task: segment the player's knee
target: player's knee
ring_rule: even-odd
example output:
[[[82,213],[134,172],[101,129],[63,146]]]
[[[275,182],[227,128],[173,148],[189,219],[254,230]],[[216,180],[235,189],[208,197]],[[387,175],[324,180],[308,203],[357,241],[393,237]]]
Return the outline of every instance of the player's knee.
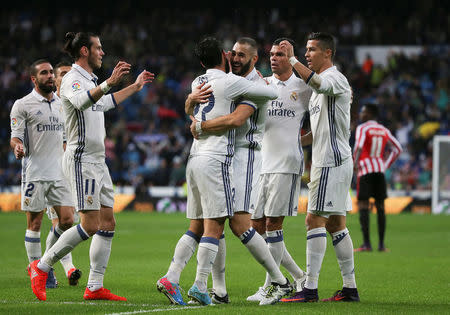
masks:
[[[64,231],[68,229],[73,226],[74,220],[73,215],[63,215],[59,220],[59,227]]]
[[[269,217],[271,218],[267,218],[266,229],[268,231],[273,231],[280,230],[282,229],[283,217]]]
[[[258,219],[256,220],[252,220],[252,226],[258,233],[262,235],[263,234],[266,232],[266,226],[265,219]]]
[[[28,228],[29,230],[37,232],[40,231],[41,227],[41,221],[39,220],[34,220],[28,224]]]
[[[101,221],[99,229],[107,231],[113,231],[115,230],[116,222],[114,217]]]

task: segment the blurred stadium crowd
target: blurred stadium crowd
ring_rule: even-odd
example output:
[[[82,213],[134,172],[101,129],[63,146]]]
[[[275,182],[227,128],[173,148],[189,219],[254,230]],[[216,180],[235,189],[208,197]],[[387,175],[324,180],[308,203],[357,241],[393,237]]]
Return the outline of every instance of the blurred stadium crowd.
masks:
[[[450,14],[447,9],[433,6],[430,1],[416,6],[369,9],[327,11],[302,13],[294,10],[274,9],[229,10],[217,9],[156,9],[148,10],[132,7],[133,2],[121,4],[121,8],[114,11],[104,10],[47,9],[43,8],[2,10],[0,17],[1,40],[0,77],[0,187],[20,184],[20,162],[16,161],[9,147],[10,128],[9,113],[14,101],[30,92],[32,87],[27,67],[38,58],[47,58],[54,64],[68,57],[61,52],[64,34],[69,31],[92,31],[99,34],[106,54],[102,69],[95,73],[104,81],[118,60],[125,60],[133,65],[134,72],[129,79],[134,80],[136,73],[144,68],[157,74],[157,80],[117,109],[106,113],[107,129],[106,149],[107,161],[115,185],[152,186],[183,185],[185,168],[192,138],[189,131],[190,120],[184,113],[184,98],[190,91],[190,82],[203,71],[193,54],[194,45],[204,35],[213,35],[223,40],[227,49],[231,49],[234,42],[240,36],[254,37],[260,45],[258,68],[263,75],[271,75],[269,53],[273,40],[279,37],[289,37],[297,41],[299,58],[303,58],[306,34],[311,31],[326,31],[336,35],[338,42],[336,64],[348,78],[354,90],[354,102],[352,106],[352,143],[357,124],[359,107],[368,102],[379,103],[381,115],[380,121],[387,126],[402,144],[404,151],[391,170],[385,173],[390,189],[431,189],[432,150],[431,139],[434,134],[449,134],[449,34]],[[390,53],[385,67],[368,59],[361,65],[357,63],[353,45],[418,45],[423,47],[422,53],[411,57],[401,53]]]

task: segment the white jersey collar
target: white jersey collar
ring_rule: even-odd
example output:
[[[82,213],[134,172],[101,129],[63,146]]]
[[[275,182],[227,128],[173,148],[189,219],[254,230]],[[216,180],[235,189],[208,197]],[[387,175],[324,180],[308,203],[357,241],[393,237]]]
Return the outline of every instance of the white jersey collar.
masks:
[[[245,77],[247,80],[253,81],[251,80],[257,76],[259,76],[257,72],[256,68],[252,68],[254,69]]]
[[[47,98],[43,96],[38,92],[37,93],[36,89],[33,89],[32,91],[32,95],[41,102],[45,102],[44,101],[48,103],[49,102]],[[53,91],[52,96],[53,94],[52,99],[50,102],[52,102],[56,100],[56,95]]]
[[[320,74],[321,76],[324,72],[325,73],[332,70],[336,70],[337,69],[336,66],[334,66],[334,65],[326,69],[322,72]]]
[[[72,64],[72,68],[76,69],[78,72],[89,80],[91,81],[94,80],[95,82],[99,79],[98,78],[94,73],[91,74],[82,67],[76,64]]]
[[[274,74],[272,75],[273,79],[273,82],[277,85],[282,85],[287,86],[291,81],[295,80],[296,76],[294,72],[293,72],[291,76],[285,81],[282,81],[277,78],[276,78]]]
[[[212,69],[207,69],[206,72],[208,74],[227,74],[223,71],[218,69],[210,68]]]

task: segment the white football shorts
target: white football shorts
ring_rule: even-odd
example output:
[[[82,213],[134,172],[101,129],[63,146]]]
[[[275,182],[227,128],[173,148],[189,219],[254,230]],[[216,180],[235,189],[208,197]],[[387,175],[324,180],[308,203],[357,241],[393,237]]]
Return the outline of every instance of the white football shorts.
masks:
[[[301,177],[299,174],[277,173],[265,173],[260,175],[257,202],[255,211],[252,215],[252,219],[259,219],[265,216],[268,217],[273,217],[296,216],[298,212],[298,207],[301,185]]]
[[[235,212],[253,212],[256,206],[258,189],[258,181],[261,169],[261,150],[256,150],[244,148],[237,148],[233,160],[233,180],[235,191]]]
[[[352,203],[349,190],[350,190],[351,183],[353,172],[353,162],[351,158],[349,158],[341,165],[337,167],[317,167],[311,166],[310,181],[308,185],[308,212],[327,217],[330,215],[346,215],[346,212],[352,210]]]
[[[48,206],[73,206],[74,204],[71,193],[65,180],[58,180],[56,181],[35,181],[22,183],[21,196],[21,206],[23,211],[39,212],[44,210]]]
[[[62,163],[64,173],[68,179],[73,197],[76,211],[85,210],[100,210],[101,206],[110,207],[114,207],[114,195],[113,184],[106,163],[91,163],[75,161],[73,157],[65,154]]]
[[[233,216],[234,206],[232,181],[233,171],[232,166],[226,164],[210,156],[197,155],[190,156],[186,169],[187,191],[187,218],[192,219],[207,219],[228,217]]]

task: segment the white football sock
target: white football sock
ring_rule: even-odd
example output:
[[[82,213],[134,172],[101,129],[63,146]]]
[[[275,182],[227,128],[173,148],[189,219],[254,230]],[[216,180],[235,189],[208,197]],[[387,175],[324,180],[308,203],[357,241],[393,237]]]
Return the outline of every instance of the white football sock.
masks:
[[[333,242],[334,247],[337,259],[340,267],[341,273],[343,280],[343,287],[350,288],[356,288],[356,285],[354,269],[354,265],[353,244],[347,228],[343,230],[336,232],[332,234]]]
[[[166,276],[169,281],[178,284],[180,277],[181,273],[192,256],[196,250],[197,247],[200,240],[200,237],[193,233],[192,231],[188,230],[179,240],[175,248],[173,257]]]
[[[309,289],[318,289],[318,283],[319,275],[324,255],[325,255],[327,242],[326,233],[325,227],[321,227],[312,229],[307,232],[307,247],[306,251],[307,269],[307,276],[306,280],[305,287]]]
[[[74,249],[78,244],[85,240],[89,239],[89,236],[86,232],[81,226],[81,224],[74,226],[64,232],[56,242],[43,256],[38,264],[38,268],[46,272],[48,272],[53,265],[59,260]]]
[[[296,281],[303,277],[305,273],[297,264],[293,258],[291,256],[286,247],[284,247],[284,249],[283,256],[281,261],[281,265],[286,268],[286,269],[289,273],[294,279]]]
[[[200,292],[205,293],[207,292],[207,281],[218,252],[219,240],[212,237],[202,237],[199,244],[198,248],[197,257],[197,269],[195,282]]]
[[[277,230],[273,231],[266,231],[266,236],[265,240],[267,243],[269,250],[271,253],[278,267],[280,266],[280,263],[282,258],[284,241],[283,240],[283,230]],[[265,288],[271,285],[272,280],[268,273],[266,273],[266,279],[263,287]]]
[[[246,247],[250,252],[255,259],[264,267],[269,274],[273,282],[281,284],[286,284],[286,279],[280,270],[271,254],[267,245],[262,236],[258,233],[251,227],[239,237],[241,241]]]
[[[25,235],[25,247],[29,262],[40,259],[42,254],[41,249],[40,231],[37,232],[30,230],[27,229]]]
[[[46,247],[45,254],[51,248],[58,239],[60,236],[64,231],[60,229],[59,225],[55,225],[57,226],[54,228],[52,227],[47,237],[46,242]],[[60,259],[60,264],[61,263],[64,269],[66,276],[67,276],[68,271],[73,268],[75,268],[72,262],[72,256],[70,252],[69,253]]]
[[[109,231],[99,230],[92,238],[89,254],[90,258],[90,271],[87,286],[91,291],[95,291],[103,287],[103,280],[110,256],[111,250],[112,239],[114,235],[114,231]]]
[[[46,239],[46,246],[45,253],[55,244],[59,237],[64,231],[62,231],[59,227],[59,225],[56,225],[56,228],[52,227]]]
[[[214,263],[212,267],[212,278],[214,293],[223,298],[227,293],[225,278],[225,274],[226,252],[226,247],[225,236],[223,233],[219,241],[218,252]]]
[[[68,271],[76,267],[73,265],[72,256],[71,252],[70,252],[64,256],[60,260],[60,262],[65,272],[65,275],[68,276]]]

